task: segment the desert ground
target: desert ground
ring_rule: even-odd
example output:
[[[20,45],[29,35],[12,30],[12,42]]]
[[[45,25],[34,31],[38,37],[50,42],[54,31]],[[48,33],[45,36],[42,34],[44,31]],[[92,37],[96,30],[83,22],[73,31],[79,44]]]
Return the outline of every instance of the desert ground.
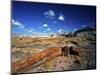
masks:
[[[74,37],[73,39],[73,37],[69,38],[61,37],[39,37],[35,38],[27,37],[13,37],[12,40],[12,51],[11,49],[12,55],[12,69],[14,69],[13,67],[13,63],[20,63],[22,61],[26,60],[31,57],[44,51],[46,54],[45,50],[50,48],[57,47],[55,48],[60,48],[60,52],[62,52],[57,54],[59,55],[56,55],[55,51],[53,55],[54,56],[49,56],[48,54],[48,57],[42,57],[44,58],[38,61],[37,58],[38,59],[37,57],[36,61],[37,59],[37,62],[34,63],[27,67],[27,66],[23,69],[19,71],[16,71],[16,73],[29,73],[44,72],[59,71],[63,71],[78,70],[95,69],[96,67],[96,42],[93,40],[89,40],[85,38],[81,37],[83,38]],[[71,47],[75,48],[74,51],[71,51],[69,47],[69,49],[69,53],[65,50],[68,50],[68,49],[65,49],[69,46],[73,46]],[[53,48],[52,51],[53,53]],[[48,58],[51,57],[50,59]]]

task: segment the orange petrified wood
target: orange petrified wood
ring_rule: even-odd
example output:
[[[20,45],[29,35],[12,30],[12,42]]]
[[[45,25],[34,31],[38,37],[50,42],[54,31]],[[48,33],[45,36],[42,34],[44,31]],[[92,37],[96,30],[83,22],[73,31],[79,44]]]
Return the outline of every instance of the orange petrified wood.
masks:
[[[15,73],[16,73],[32,65],[33,64],[34,64],[46,57],[47,59],[48,60],[49,60],[60,55],[61,55],[61,49],[57,47],[51,47],[53,48],[49,48],[41,52],[37,53],[37,54],[30,57],[28,59],[17,62],[13,63],[12,66],[12,72]]]

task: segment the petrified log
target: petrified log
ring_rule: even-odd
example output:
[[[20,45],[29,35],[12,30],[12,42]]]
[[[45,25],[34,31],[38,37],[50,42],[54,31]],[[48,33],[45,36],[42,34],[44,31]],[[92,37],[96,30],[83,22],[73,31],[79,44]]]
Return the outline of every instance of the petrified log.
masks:
[[[61,47],[63,54],[63,55],[67,56],[68,55],[75,55],[79,56],[79,52],[80,48],[76,47],[71,47],[73,46],[67,47],[69,46],[63,46],[65,47]]]
[[[16,73],[32,65],[33,64],[34,64],[46,57],[47,59],[48,60],[49,60],[60,55],[61,55],[61,49],[57,47],[51,47],[53,48],[49,48],[41,52],[37,53],[37,54],[30,57],[29,58],[18,62],[12,63],[12,72],[15,73]]]

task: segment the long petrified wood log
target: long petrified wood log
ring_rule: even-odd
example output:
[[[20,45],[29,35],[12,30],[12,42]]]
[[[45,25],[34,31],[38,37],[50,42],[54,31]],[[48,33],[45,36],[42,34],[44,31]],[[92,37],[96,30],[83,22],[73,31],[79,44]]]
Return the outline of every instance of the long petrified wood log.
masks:
[[[49,48],[41,52],[37,53],[37,54],[30,57],[29,58],[18,62],[12,63],[12,72],[15,73],[16,73],[32,65],[33,64],[34,64],[46,57],[47,59],[48,60],[49,60],[60,55],[61,55],[61,49],[57,47],[51,47],[53,48]]]

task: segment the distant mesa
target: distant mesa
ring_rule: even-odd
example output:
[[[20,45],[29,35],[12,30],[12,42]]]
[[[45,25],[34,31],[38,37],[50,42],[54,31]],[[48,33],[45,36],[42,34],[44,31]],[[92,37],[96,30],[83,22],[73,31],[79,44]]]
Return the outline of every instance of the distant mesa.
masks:
[[[73,36],[78,37],[84,37],[90,40],[96,40],[96,29],[91,27],[86,27],[82,28],[74,32]]]
[[[95,29],[91,27],[86,27],[82,28],[77,30],[78,31],[71,32],[67,33],[69,32],[58,33],[47,35],[42,35],[35,33],[37,34],[29,34],[25,35],[25,34],[14,33],[13,32],[12,37],[33,37],[31,38],[40,37],[49,37],[53,38],[62,36],[65,37],[91,37],[95,38],[96,34],[96,29]]]

